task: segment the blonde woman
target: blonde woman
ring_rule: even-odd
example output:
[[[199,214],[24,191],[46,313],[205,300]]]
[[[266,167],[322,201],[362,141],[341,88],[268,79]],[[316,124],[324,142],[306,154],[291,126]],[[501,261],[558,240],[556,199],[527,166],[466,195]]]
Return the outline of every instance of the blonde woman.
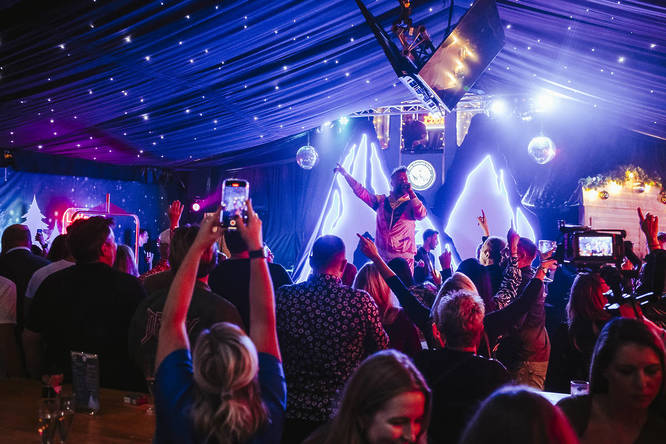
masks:
[[[251,333],[249,337],[234,324],[217,323],[200,335],[191,359],[185,322],[195,283],[200,258],[221,235],[222,230],[219,224],[219,209],[213,216],[206,216],[194,242],[177,272],[169,292],[162,316],[156,360],[155,401],[157,414],[155,443],[278,443],[281,437],[286,403],[286,389],[275,327],[275,314],[273,290],[266,259],[263,254],[261,223],[248,200],[248,221],[246,226],[240,217],[236,218],[239,231],[250,248],[250,285],[249,289]]]
[[[140,276],[139,275],[134,255],[132,250],[129,246],[125,245],[118,245],[116,253],[115,261],[113,267],[118,270],[136,277]]]
[[[389,338],[389,346],[406,354],[413,357],[422,349],[417,329],[403,309],[394,305],[392,294],[388,285],[374,264],[368,263],[363,266],[359,271],[354,281],[353,288],[366,291],[374,300],[378,307],[381,321],[384,328]]]

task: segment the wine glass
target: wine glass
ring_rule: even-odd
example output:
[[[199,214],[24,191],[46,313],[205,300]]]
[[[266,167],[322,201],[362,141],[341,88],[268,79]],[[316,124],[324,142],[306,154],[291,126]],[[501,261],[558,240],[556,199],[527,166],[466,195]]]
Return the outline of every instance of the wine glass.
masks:
[[[154,402],[154,387],[155,383],[154,368],[155,358],[154,354],[148,353],[148,356],[144,360],[144,374],[147,387],[149,391],[149,400],[148,407],[146,410],[146,414],[151,415],[155,415]]]
[[[70,397],[62,397],[60,400],[60,407],[58,411],[57,420],[58,420],[57,427],[61,442],[64,443],[66,442],[71,425],[74,417],[75,411],[74,400]]]
[[[538,250],[539,248],[541,263],[545,260],[550,258],[557,247],[557,242],[550,240],[538,240]],[[549,270],[546,277],[544,278],[544,282],[549,283],[553,281],[550,270]]]
[[[52,444],[54,441],[54,437],[56,429],[56,424],[58,412],[57,403],[55,399],[51,398],[41,399],[38,408],[38,421],[37,430],[40,435],[42,444]]]

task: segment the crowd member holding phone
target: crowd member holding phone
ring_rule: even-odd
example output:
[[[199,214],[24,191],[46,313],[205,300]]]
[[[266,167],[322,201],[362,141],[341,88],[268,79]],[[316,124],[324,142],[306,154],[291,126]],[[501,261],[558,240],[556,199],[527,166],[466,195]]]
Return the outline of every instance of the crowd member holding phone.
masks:
[[[415,221],[424,219],[427,214],[426,208],[416,195],[412,188],[407,175],[407,168],[403,166],[399,167],[392,172],[390,180],[392,189],[389,195],[377,195],[373,194],[351,176],[341,165],[337,164],[333,172],[339,172],[346,180],[356,195],[376,212],[376,243],[381,256],[387,262],[396,257],[404,258],[408,263],[413,274],[414,271],[414,257],[417,252],[415,237]]]
[[[191,357],[185,322],[195,284],[200,258],[219,238],[223,228],[219,225],[220,209],[214,214],[205,217],[193,244],[178,270],[168,295],[161,322],[156,362],[157,369],[155,392],[157,419],[155,443],[202,443],[207,442],[260,443],[277,443],[281,439],[286,397],[286,389],[276,331],[274,296],[266,259],[263,254],[251,255],[250,308],[251,331],[249,337],[237,326],[222,322],[201,333]],[[248,200],[245,204],[247,223],[240,217],[235,217],[235,226],[249,246],[252,253],[263,251],[261,222]]]

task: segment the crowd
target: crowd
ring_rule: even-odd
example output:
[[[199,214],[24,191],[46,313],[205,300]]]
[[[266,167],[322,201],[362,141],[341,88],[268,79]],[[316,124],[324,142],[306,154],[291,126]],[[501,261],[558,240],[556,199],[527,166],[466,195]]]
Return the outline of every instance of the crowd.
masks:
[[[657,216],[639,214],[639,222],[651,250],[644,260],[621,268],[636,270],[617,279],[618,269],[578,273],[567,292],[567,346],[558,348],[554,366],[546,317],[548,270],[561,269],[549,253],[540,253],[533,242],[510,229],[505,237],[491,236],[483,213],[478,222],[484,232],[476,257],[464,259],[454,272],[449,250],[436,259],[432,253],[439,241],[436,230],[425,231],[421,248],[407,241],[394,253],[391,237],[379,229],[379,219],[389,218],[389,233],[396,213],[401,234],[425,211],[399,172],[392,179],[396,196],[372,196],[339,167],[358,196],[378,212],[378,243],[360,234],[358,249],[367,261],[358,269],[347,262],[347,247],[338,236],[324,235],[315,240],[309,258],[312,273],[306,281],[294,284],[283,267],[270,261],[262,237],[262,223],[248,200],[246,220],[237,216],[236,231],[219,226],[219,212],[205,216],[200,226],[178,226],[183,206],[175,201],[168,210],[170,227],[159,235],[160,260],[140,274],[131,248],[115,243],[112,220],[100,216],[76,221],[54,241],[48,252],[32,250],[32,236],[25,225],[10,225],[3,233],[0,260],[0,370],[5,377],[62,374],[71,381],[71,350],[99,354],[101,386],[126,390],[146,390],[146,378],[155,378],[156,442],[161,443],[483,443],[658,443],[666,437],[666,395],[664,387],[665,304],[656,301],[648,309],[621,303],[618,311],[608,310],[606,291],[615,285],[663,294],[666,256],[659,237]],[[565,397],[556,407],[539,394],[558,373],[564,379],[589,380],[589,395]],[[224,245],[225,255],[218,254],[218,245]]]

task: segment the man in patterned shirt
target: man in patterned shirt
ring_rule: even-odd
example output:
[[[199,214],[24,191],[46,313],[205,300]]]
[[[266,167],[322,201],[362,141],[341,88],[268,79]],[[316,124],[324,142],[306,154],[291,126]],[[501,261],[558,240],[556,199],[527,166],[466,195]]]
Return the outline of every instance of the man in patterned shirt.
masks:
[[[367,293],[343,285],[340,280],[346,265],[344,242],[339,237],[329,235],[318,238],[313,245],[310,261],[313,273],[306,282],[281,287],[276,294],[277,328],[288,390],[286,420],[282,442],[292,444],[299,443],[320,425],[329,419],[335,402],[345,383],[355,369],[366,356],[388,347],[388,338],[382,326],[377,306]]]

